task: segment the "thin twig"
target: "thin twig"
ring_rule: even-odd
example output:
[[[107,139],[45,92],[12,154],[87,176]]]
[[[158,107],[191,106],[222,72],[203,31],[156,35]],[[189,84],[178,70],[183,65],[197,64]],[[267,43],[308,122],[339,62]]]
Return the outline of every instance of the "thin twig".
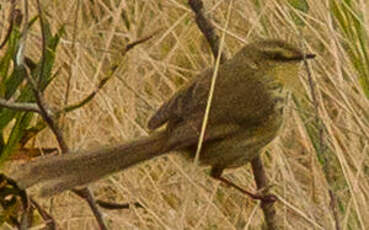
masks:
[[[149,35],[143,38],[132,42],[126,45],[125,49],[124,50],[124,54],[122,55],[124,55],[130,50],[136,46],[149,40],[161,31],[161,29],[159,29],[155,31]]]
[[[76,104],[69,105],[64,108],[55,114],[57,114],[58,115],[60,113],[66,113],[82,107],[93,99],[97,94],[105,85],[114,75],[115,72],[117,68],[117,66],[113,66],[112,71],[112,73],[108,76],[103,78],[98,84],[96,88],[92,92],[79,102],[75,103]]]
[[[0,98],[0,107],[4,107],[12,110],[23,111],[32,112],[41,113],[41,111],[36,103],[31,103],[23,102],[25,103],[19,102],[11,102],[2,98]]]
[[[73,189],[72,191],[77,195],[86,200],[90,207],[90,208],[93,212],[101,230],[106,230],[108,229],[104,220],[103,216],[101,212],[98,208],[96,202],[92,193],[86,186],[85,188],[79,189]]]
[[[314,106],[315,112],[315,117],[318,128],[319,134],[319,145],[320,151],[324,151],[324,143],[323,138],[324,132],[323,127],[319,124],[321,123],[319,115],[319,104],[317,99],[316,96],[315,88],[315,84],[312,78],[311,70],[309,66],[308,62],[306,58],[304,58],[304,65],[307,72],[309,86],[311,91],[312,98],[312,102]]]
[[[45,221],[47,228],[47,229],[52,230],[56,229],[56,223],[52,216],[45,210],[34,200],[31,198],[30,200],[32,204],[36,209],[39,213],[44,221]]]
[[[306,59],[304,59],[304,65],[307,72],[308,81],[311,92],[313,105],[314,105],[315,113],[315,120],[319,134],[319,152],[318,152],[324,160],[323,165],[323,169],[326,175],[327,175],[328,171],[328,162],[326,154],[324,153],[326,147],[324,141],[324,131],[323,124],[320,118],[319,113],[319,105],[318,100],[316,96],[315,85],[312,76],[310,67]],[[334,218],[336,230],[340,230],[341,226],[338,211],[337,197],[330,187],[329,189],[328,187],[328,194],[330,198],[330,207]],[[328,180],[329,182],[329,178],[327,178]]]
[[[101,207],[105,209],[112,210],[129,209],[131,205],[130,203],[121,203],[123,204],[117,203],[109,202],[101,200],[96,200],[96,203]],[[133,203],[133,205],[137,208],[143,208],[143,206],[138,202]]]
[[[51,110],[47,109],[47,105],[44,100],[43,97],[40,92],[36,87],[37,87],[36,83],[33,80],[27,67],[26,68],[26,74],[25,74],[29,82],[33,82],[33,84],[31,83],[35,98],[36,98],[36,102],[39,108],[40,112],[40,114],[56,137],[56,138],[63,153],[65,153],[69,152],[69,149],[58,126],[56,122],[54,122],[53,116]]]

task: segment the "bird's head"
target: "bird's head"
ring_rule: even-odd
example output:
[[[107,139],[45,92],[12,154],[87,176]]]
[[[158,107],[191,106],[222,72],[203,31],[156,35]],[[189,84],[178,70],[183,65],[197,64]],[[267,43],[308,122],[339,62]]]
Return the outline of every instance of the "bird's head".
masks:
[[[250,62],[256,64],[258,69],[263,69],[268,71],[268,76],[272,76],[276,80],[283,84],[288,88],[293,90],[299,84],[298,75],[300,64],[305,59],[311,59],[315,57],[315,54],[305,53],[300,49],[289,43],[281,40],[264,40],[251,43],[244,48],[245,54],[247,55]]]

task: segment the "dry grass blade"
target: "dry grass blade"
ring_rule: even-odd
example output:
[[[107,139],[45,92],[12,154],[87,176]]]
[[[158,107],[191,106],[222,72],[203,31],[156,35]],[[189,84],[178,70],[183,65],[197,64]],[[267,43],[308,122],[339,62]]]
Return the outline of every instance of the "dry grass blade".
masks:
[[[365,86],[368,70],[367,58],[368,54],[369,6],[366,1],[359,0],[345,1],[278,1],[260,0],[256,1],[234,1],[229,26],[224,29],[229,1],[204,1],[204,15],[212,17],[216,29],[226,33],[225,43],[230,53],[234,53],[246,42],[268,37],[280,38],[296,44],[301,44],[301,33],[306,41],[306,49],[318,55],[311,65],[319,108],[320,126],[315,121],[315,110],[312,104],[289,104],[288,119],[279,139],[269,146],[268,153],[263,158],[268,177],[274,185],[273,190],[282,202],[276,205],[285,229],[335,229],[335,223],[339,223],[341,229],[366,229],[369,225],[369,182],[368,178],[369,158],[369,102]],[[153,110],[172,95],[177,89],[203,69],[213,65],[213,59],[207,43],[192,17],[192,13],[187,1],[180,0],[160,1],[155,0],[135,1],[80,0],[80,11],[73,49],[69,42],[72,38],[66,37],[58,49],[56,65],[61,66],[60,77],[51,85],[44,95],[51,104],[59,106],[64,97],[67,76],[71,73],[69,104],[73,105],[88,96],[111,71],[109,63],[119,63],[114,75],[90,103],[65,115],[64,130],[67,141],[73,149],[85,149],[108,144],[115,144],[146,134],[146,123]],[[145,210],[138,209],[113,211],[107,216],[113,229],[131,228],[150,229],[210,229],[263,229],[262,213],[256,204],[250,202],[238,193],[220,187],[202,173],[194,173],[192,168],[178,156],[169,156],[145,163],[94,185],[97,198],[118,201],[136,200],[145,205]],[[82,202],[67,193],[55,198],[56,207],[53,214],[55,221],[63,227],[69,226],[72,230],[94,225],[88,208],[81,208]],[[44,11],[52,20],[54,30],[62,23],[66,23],[67,34],[72,34],[75,16],[76,0],[44,2]],[[32,58],[40,56],[40,28],[33,28],[29,33],[27,49]],[[130,50],[124,57],[118,51],[123,45],[141,38],[160,28],[164,28],[161,34]],[[229,175],[235,183],[251,187],[255,184],[247,166]],[[57,146],[49,131],[43,131],[34,139],[34,143],[42,148]],[[323,127],[326,161],[319,153],[319,131]],[[329,194],[330,190],[334,192],[337,202],[337,214],[333,215]],[[301,77],[304,90],[309,94],[309,85],[303,73]],[[0,23],[0,36],[4,39],[8,27]],[[31,15],[37,14],[34,1],[29,1]],[[293,6],[290,2],[301,3],[308,8]],[[3,9],[0,17],[5,18]]]

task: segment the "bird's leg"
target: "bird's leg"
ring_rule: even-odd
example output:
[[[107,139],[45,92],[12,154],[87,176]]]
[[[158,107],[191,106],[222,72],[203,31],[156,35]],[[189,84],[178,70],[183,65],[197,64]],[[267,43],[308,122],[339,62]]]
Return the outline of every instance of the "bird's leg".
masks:
[[[272,203],[276,201],[277,201],[277,197],[274,195],[266,195],[256,194],[248,191],[244,189],[230,181],[223,177],[222,176],[223,169],[222,168],[212,167],[211,169],[210,176],[215,179],[220,181],[223,183],[236,189],[242,193],[252,198],[253,199],[260,200],[263,202],[268,203]]]

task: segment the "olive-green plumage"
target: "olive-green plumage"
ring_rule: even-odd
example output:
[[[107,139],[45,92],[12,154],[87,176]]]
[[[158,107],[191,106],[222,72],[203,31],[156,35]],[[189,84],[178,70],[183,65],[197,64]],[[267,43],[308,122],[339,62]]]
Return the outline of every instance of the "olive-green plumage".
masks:
[[[288,89],[294,90],[298,85],[298,71],[299,63],[305,58],[311,58],[315,55],[304,55],[302,51],[285,42],[277,40],[266,40],[250,44],[241,49],[234,57],[219,66],[218,74],[202,149],[200,156],[200,162],[205,165],[211,165],[213,173],[220,175],[224,169],[243,165],[253,159],[269,143],[276,137],[283,121],[283,109],[286,101]],[[122,170],[132,165],[152,158],[174,150],[181,150],[188,156],[193,157],[197,146],[206,106],[213,73],[213,69],[208,69],[195,78],[180,90],[154,114],[148,124],[149,129],[156,129],[165,124],[166,128],[162,131],[158,131],[149,136],[111,148],[103,148],[92,151],[46,158],[26,165],[22,171],[16,171],[12,176],[21,188],[26,188],[39,182],[44,183],[42,190],[42,195],[48,195],[63,191],[81,185],[92,182],[112,173]]]

